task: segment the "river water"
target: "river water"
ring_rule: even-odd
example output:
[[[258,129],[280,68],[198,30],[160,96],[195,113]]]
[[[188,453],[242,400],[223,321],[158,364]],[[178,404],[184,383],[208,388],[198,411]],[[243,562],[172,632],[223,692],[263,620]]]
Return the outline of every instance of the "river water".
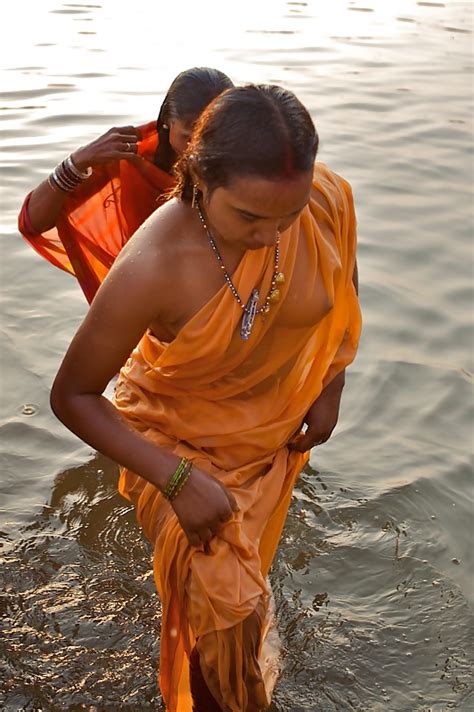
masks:
[[[271,709],[275,712],[474,710],[473,692],[472,419],[472,287],[473,177],[472,4],[464,1],[429,2],[374,0],[215,2],[130,3],[99,0],[93,4],[17,0],[3,12],[0,116],[2,157],[1,294],[1,481],[0,541],[2,548],[0,703],[1,710],[163,710],[154,675],[159,651],[160,607],[150,571],[150,553],[128,504],[115,493],[116,467],[65,430],[48,409],[49,389],[65,350],[87,307],[75,281],[40,259],[19,237],[15,219],[24,196],[67,152],[115,124],[141,123],[155,117],[170,80],[181,70],[194,65],[217,66],[236,81],[278,82],[294,90],[313,114],[321,139],[320,158],[352,183],[358,212],[360,277],[364,327],[359,355],[349,374],[338,428],[328,444],[315,450],[297,486],[284,534],[271,574],[281,638],[283,670]]]

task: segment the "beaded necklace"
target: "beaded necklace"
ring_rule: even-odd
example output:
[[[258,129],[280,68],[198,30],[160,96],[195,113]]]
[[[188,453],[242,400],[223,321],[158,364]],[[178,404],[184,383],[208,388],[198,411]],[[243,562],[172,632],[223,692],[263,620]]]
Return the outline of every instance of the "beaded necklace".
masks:
[[[251,334],[256,316],[261,314],[266,315],[270,310],[271,304],[279,301],[280,297],[280,291],[276,284],[283,284],[285,280],[284,273],[279,271],[279,264],[280,252],[279,248],[280,240],[280,233],[277,234],[277,240],[275,245],[274,268],[271,282],[269,290],[265,300],[259,308],[258,304],[260,297],[260,293],[258,289],[254,287],[246,304],[243,302],[225,266],[216,243],[206,223],[198,202],[196,206],[200,220],[206,232],[209,242],[224,275],[224,278],[232,294],[243,311],[240,329],[240,335],[243,340],[248,340]]]

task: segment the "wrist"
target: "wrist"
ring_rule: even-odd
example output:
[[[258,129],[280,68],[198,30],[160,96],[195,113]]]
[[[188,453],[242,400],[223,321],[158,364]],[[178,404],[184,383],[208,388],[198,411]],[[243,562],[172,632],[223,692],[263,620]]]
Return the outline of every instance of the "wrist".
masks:
[[[71,158],[76,168],[80,171],[86,171],[92,164],[86,148],[79,148],[71,154]]]
[[[79,185],[89,178],[92,173],[92,168],[88,167],[84,171],[79,169],[74,163],[70,154],[60,163],[56,166],[50,175],[47,180],[51,188],[56,192],[68,193],[75,190]]]
[[[339,395],[341,394],[345,384],[345,369],[343,369],[324,387],[322,393],[329,395]]]
[[[191,461],[184,457],[180,461],[175,471],[171,475],[163,491],[163,495],[168,501],[173,502],[185,486],[188,481],[192,471],[193,465]]]
[[[182,458],[169,451],[160,448],[157,454],[156,450],[148,471],[141,474],[160,490],[163,494],[171,478],[176,471]]]

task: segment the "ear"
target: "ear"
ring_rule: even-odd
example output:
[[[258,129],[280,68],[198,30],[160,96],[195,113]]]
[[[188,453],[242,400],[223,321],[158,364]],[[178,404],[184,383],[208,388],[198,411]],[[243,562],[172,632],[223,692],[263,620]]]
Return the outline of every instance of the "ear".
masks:
[[[199,168],[198,162],[193,154],[191,154],[188,159],[188,163],[190,175],[193,183],[194,184],[200,187],[200,183],[202,182],[202,177]]]
[[[198,189],[202,195],[204,202],[208,192],[207,185],[203,177],[199,168],[199,163],[192,154],[189,159],[189,169],[193,185],[196,185]]]

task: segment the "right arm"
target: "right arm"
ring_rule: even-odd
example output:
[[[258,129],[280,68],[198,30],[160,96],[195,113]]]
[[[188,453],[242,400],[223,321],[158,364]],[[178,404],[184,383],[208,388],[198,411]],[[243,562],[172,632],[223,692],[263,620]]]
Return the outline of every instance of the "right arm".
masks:
[[[137,130],[131,126],[117,128],[113,128],[87,145],[79,148],[71,154],[72,161],[79,170],[84,171],[89,167],[93,167],[111,161],[121,159],[134,160],[136,155],[136,148],[139,137]],[[46,179],[35,188],[30,197],[28,208],[28,217],[33,228],[40,233],[45,232],[54,226],[67,198],[70,193],[53,189]],[[130,144],[130,149],[126,144]]]
[[[160,283],[160,274],[170,274],[154,244],[153,233],[161,218],[157,215],[141,229],[137,248],[133,239],[126,245],[97,294],[87,315],[71,343],[52,388],[51,403],[54,413],[73,432],[90,445],[112,459],[140,475],[163,491],[180,458],[153,443],[129,425],[112,403],[101,395],[112,377],[116,374],[140,339],[150,323],[160,317],[160,295],[167,292],[166,275]],[[220,527],[238,508],[233,496],[214,478],[194,467],[189,482],[171,504],[191,544],[196,545],[210,540]]]

